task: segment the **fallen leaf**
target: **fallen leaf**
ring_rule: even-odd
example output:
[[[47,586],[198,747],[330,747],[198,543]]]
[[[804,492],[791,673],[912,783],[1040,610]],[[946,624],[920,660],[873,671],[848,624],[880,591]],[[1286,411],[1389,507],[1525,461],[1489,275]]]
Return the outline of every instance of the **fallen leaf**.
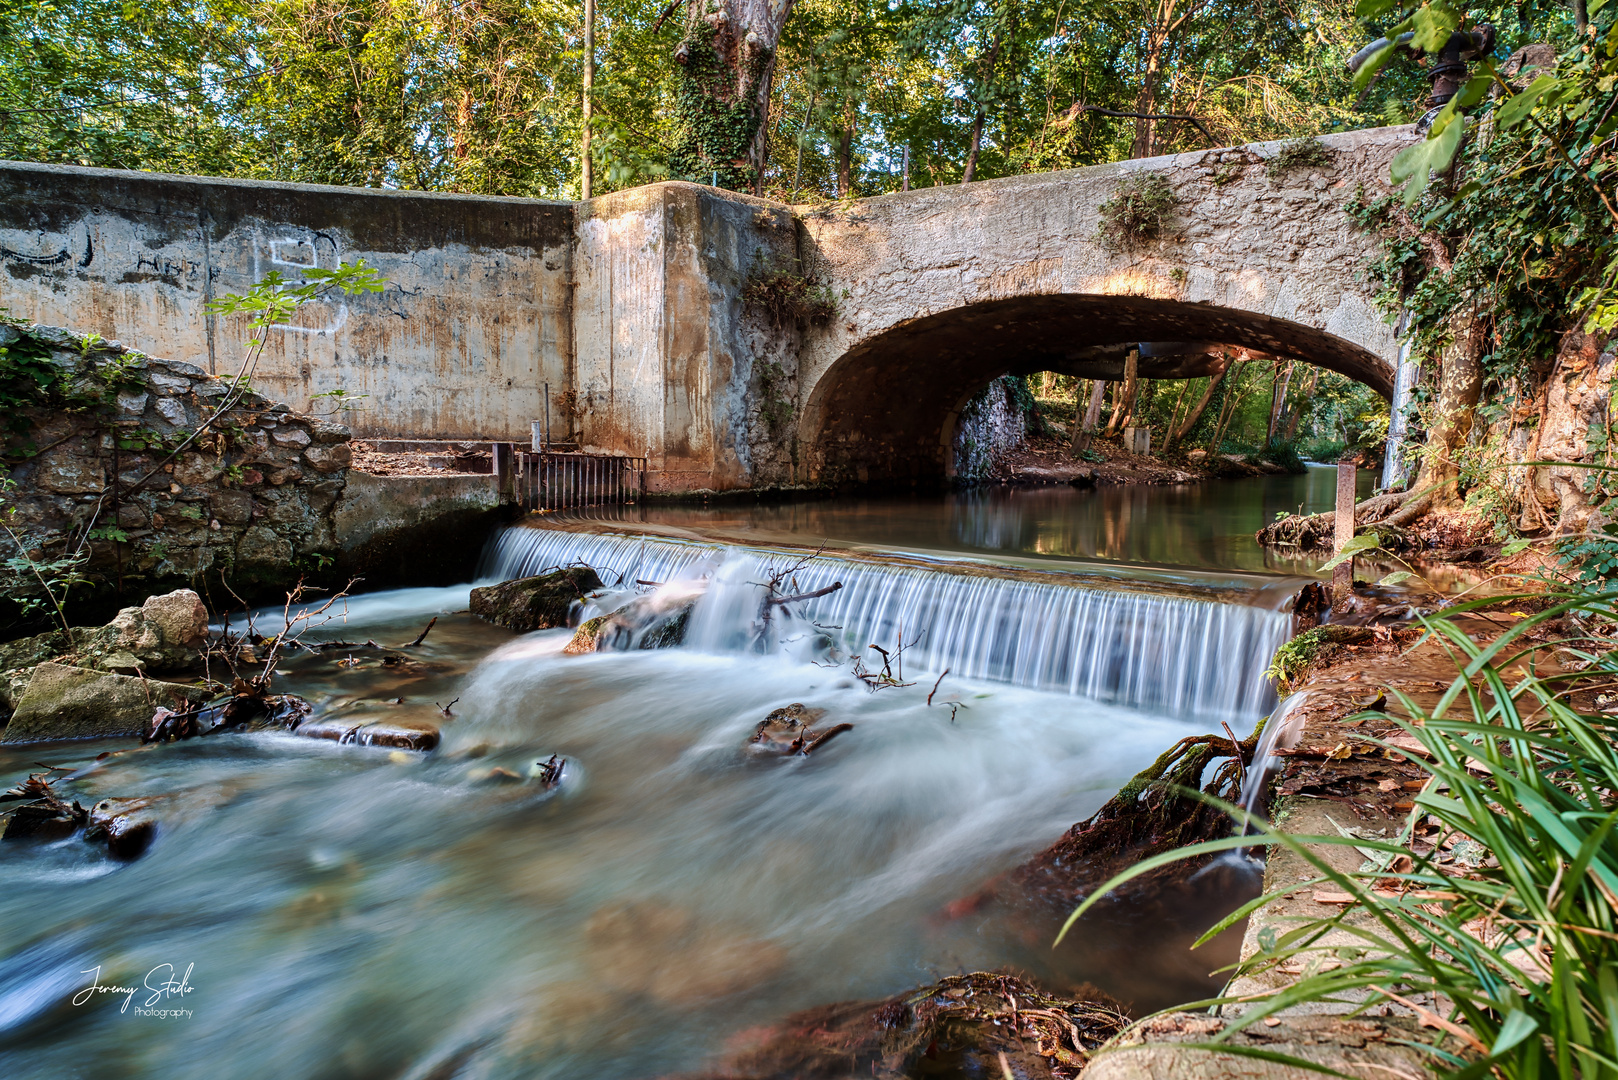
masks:
[[[1356,898],[1349,893],[1333,890],[1315,890],[1312,895],[1312,899],[1317,903],[1331,905],[1346,905],[1356,903]]]
[[[1345,742],[1339,742],[1335,747],[1326,753],[1326,758],[1330,760],[1345,760],[1351,757],[1353,752],[1351,747]]]
[[[1379,782],[1378,786],[1378,790],[1382,792],[1392,792],[1401,789],[1402,785],[1400,781],[1394,780],[1384,780]]]

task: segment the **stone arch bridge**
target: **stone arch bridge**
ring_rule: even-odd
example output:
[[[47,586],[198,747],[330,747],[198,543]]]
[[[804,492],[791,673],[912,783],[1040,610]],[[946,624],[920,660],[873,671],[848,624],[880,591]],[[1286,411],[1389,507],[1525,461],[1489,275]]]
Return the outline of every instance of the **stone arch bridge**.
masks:
[[[362,404],[345,415],[360,437],[527,440],[533,419],[589,449],[649,457],[652,487],[669,492],[815,484],[927,485],[943,479],[958,409],[996,375],[1047,370],[1116,379],[1125,349],[1136,342],[1183,343],[1141,369],[1159,378],[1197,374],[1210,346],[1234,346],[1322,365],[1390,394],[1399,351],[1392,330],[1373,310],[1363,268],[1374,244],[1343,211],[1358,191],[1383,192],[1392,155],[1416,137],[1406,127],[1324,136],[1329,162],[1270,173],[1275,142],[798,208],[686,183],[662,183],[577,203],[315,187],[0,162],[0,304],[19,316],[114,338],[143,351],[227,374],[239,363],[242,328],[206,312],[206,303],[263,277],[363,257],[389,277],[385,293],[314,305],[272,333],[254,383],[265,393],[317,414],[339,388]],[[1096,240],[1100,209],[1128,171],[1162,172],[1180,200],[1170,232],[1132,252],[1110,253]],[[748,294],[773,273],[807,276],[834,302],[830,318],[773,320]]]

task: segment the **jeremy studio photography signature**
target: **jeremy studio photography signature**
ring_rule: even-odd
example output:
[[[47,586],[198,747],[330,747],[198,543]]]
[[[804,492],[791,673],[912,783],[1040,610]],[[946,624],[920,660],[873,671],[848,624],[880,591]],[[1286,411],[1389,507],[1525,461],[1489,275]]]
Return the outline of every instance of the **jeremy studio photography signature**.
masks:
[[[122,994],[125,998],[119,1012],[127,1012],[131,1003],[144,989],[147,993],[139,1002],[135,1011],[138,1015],[188,1017],[192,1014],[190,1009],[155,1009],[157,1003],[182,998],[196,989],[188,983],[195,964],[187,964],[183,974],[176,977],[176,966],[164,963],[149,970],[140,985],[100,984],[101,965],[80,973],[92,975],[91,985],[80,991],[73,999],[74,1006],[84,1005],[100,994]]]

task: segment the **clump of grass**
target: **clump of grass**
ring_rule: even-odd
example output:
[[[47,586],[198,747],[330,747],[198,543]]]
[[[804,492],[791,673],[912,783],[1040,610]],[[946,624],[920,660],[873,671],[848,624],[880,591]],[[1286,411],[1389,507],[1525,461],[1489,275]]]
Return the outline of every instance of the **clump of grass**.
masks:
[[[1132,172],[1119,181],[1112,197],[1101,205],[1097,241],[1111,254],[1133,249],[1162,235],[1171,224],[1180,201],[1165,175],[1155,172]]]
[[[1203,1046],[1321,1071],[1317,1064],[1223,1042],[1232,1033],[1294,1006],[1331,1003],[1360,1012],[1388,1003],[1412,1009],[1425,1025],[1447,1032],[1448,1042],[1431,1048],[1435,1070],[1451,1078],[1611,1077],[1618,1070],[1618,718],[1579,712],[1566,702],[1580,684],[1593,688],[1618,676],[1618,640],[1586,637],[1543,644],[1531,641],[1555,620],[1574,615],[1611,633],[1618,620],[1613,592],[1558,596],[1559,603],[1522,621],[1486,647],[1472,641],[1452,616],[1499,600],[1460,605],[1425,624],[1455,658],[1458,674],[1436,706],[1426,711],[1400,693],[1401,716],[1387,715],[1421,750],[1407,749],[1367,737],[1364,742],[1417,764],[1427,776],[1401,835],[1388,841],[1341,836],[1293,836],[1260,824],[1258,843],[1288,848],[1317,874],[1257,898],[1209,931],[1203,941],[1283,896],[1323,885],[1346,892],[1353,900],[1333,915],[1278,918],[1237,974],[1263,975],[1278,988],[1242,998],[1247,1008],[1228,1030]],[[1254,844],[1256,838],[1232,836],[1147,859],[1096,890],[1069,920],[1069,927],[1093,902],[1130,879],[1173,861]],[[1366,857],[1356,872],[1336,870],[1321,848],[1355,846]],[[1547,673],[1531,661],[1554,650],[1564,659],[1557,673]],[[1232,997],[1197,1004],[1235,1004]]]
[[[1266,174],[1272,182],[1278,181],[1286,172],[1298,167],[1325,165],[1331,162],[1330,152],[1317,138],[1301,137],[1286,141],[1266,165]]]

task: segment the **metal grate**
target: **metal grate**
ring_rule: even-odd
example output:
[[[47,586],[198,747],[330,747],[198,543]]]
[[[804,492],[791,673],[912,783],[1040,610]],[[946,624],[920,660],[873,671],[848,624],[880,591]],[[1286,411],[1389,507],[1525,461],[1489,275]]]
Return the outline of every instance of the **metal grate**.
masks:
[[[524,510],[557,510],[640,502],[645,492],[647,461],[641,457],[624,457],[570,452],[515,452],[513,464],[513,480],[517,504]]]

